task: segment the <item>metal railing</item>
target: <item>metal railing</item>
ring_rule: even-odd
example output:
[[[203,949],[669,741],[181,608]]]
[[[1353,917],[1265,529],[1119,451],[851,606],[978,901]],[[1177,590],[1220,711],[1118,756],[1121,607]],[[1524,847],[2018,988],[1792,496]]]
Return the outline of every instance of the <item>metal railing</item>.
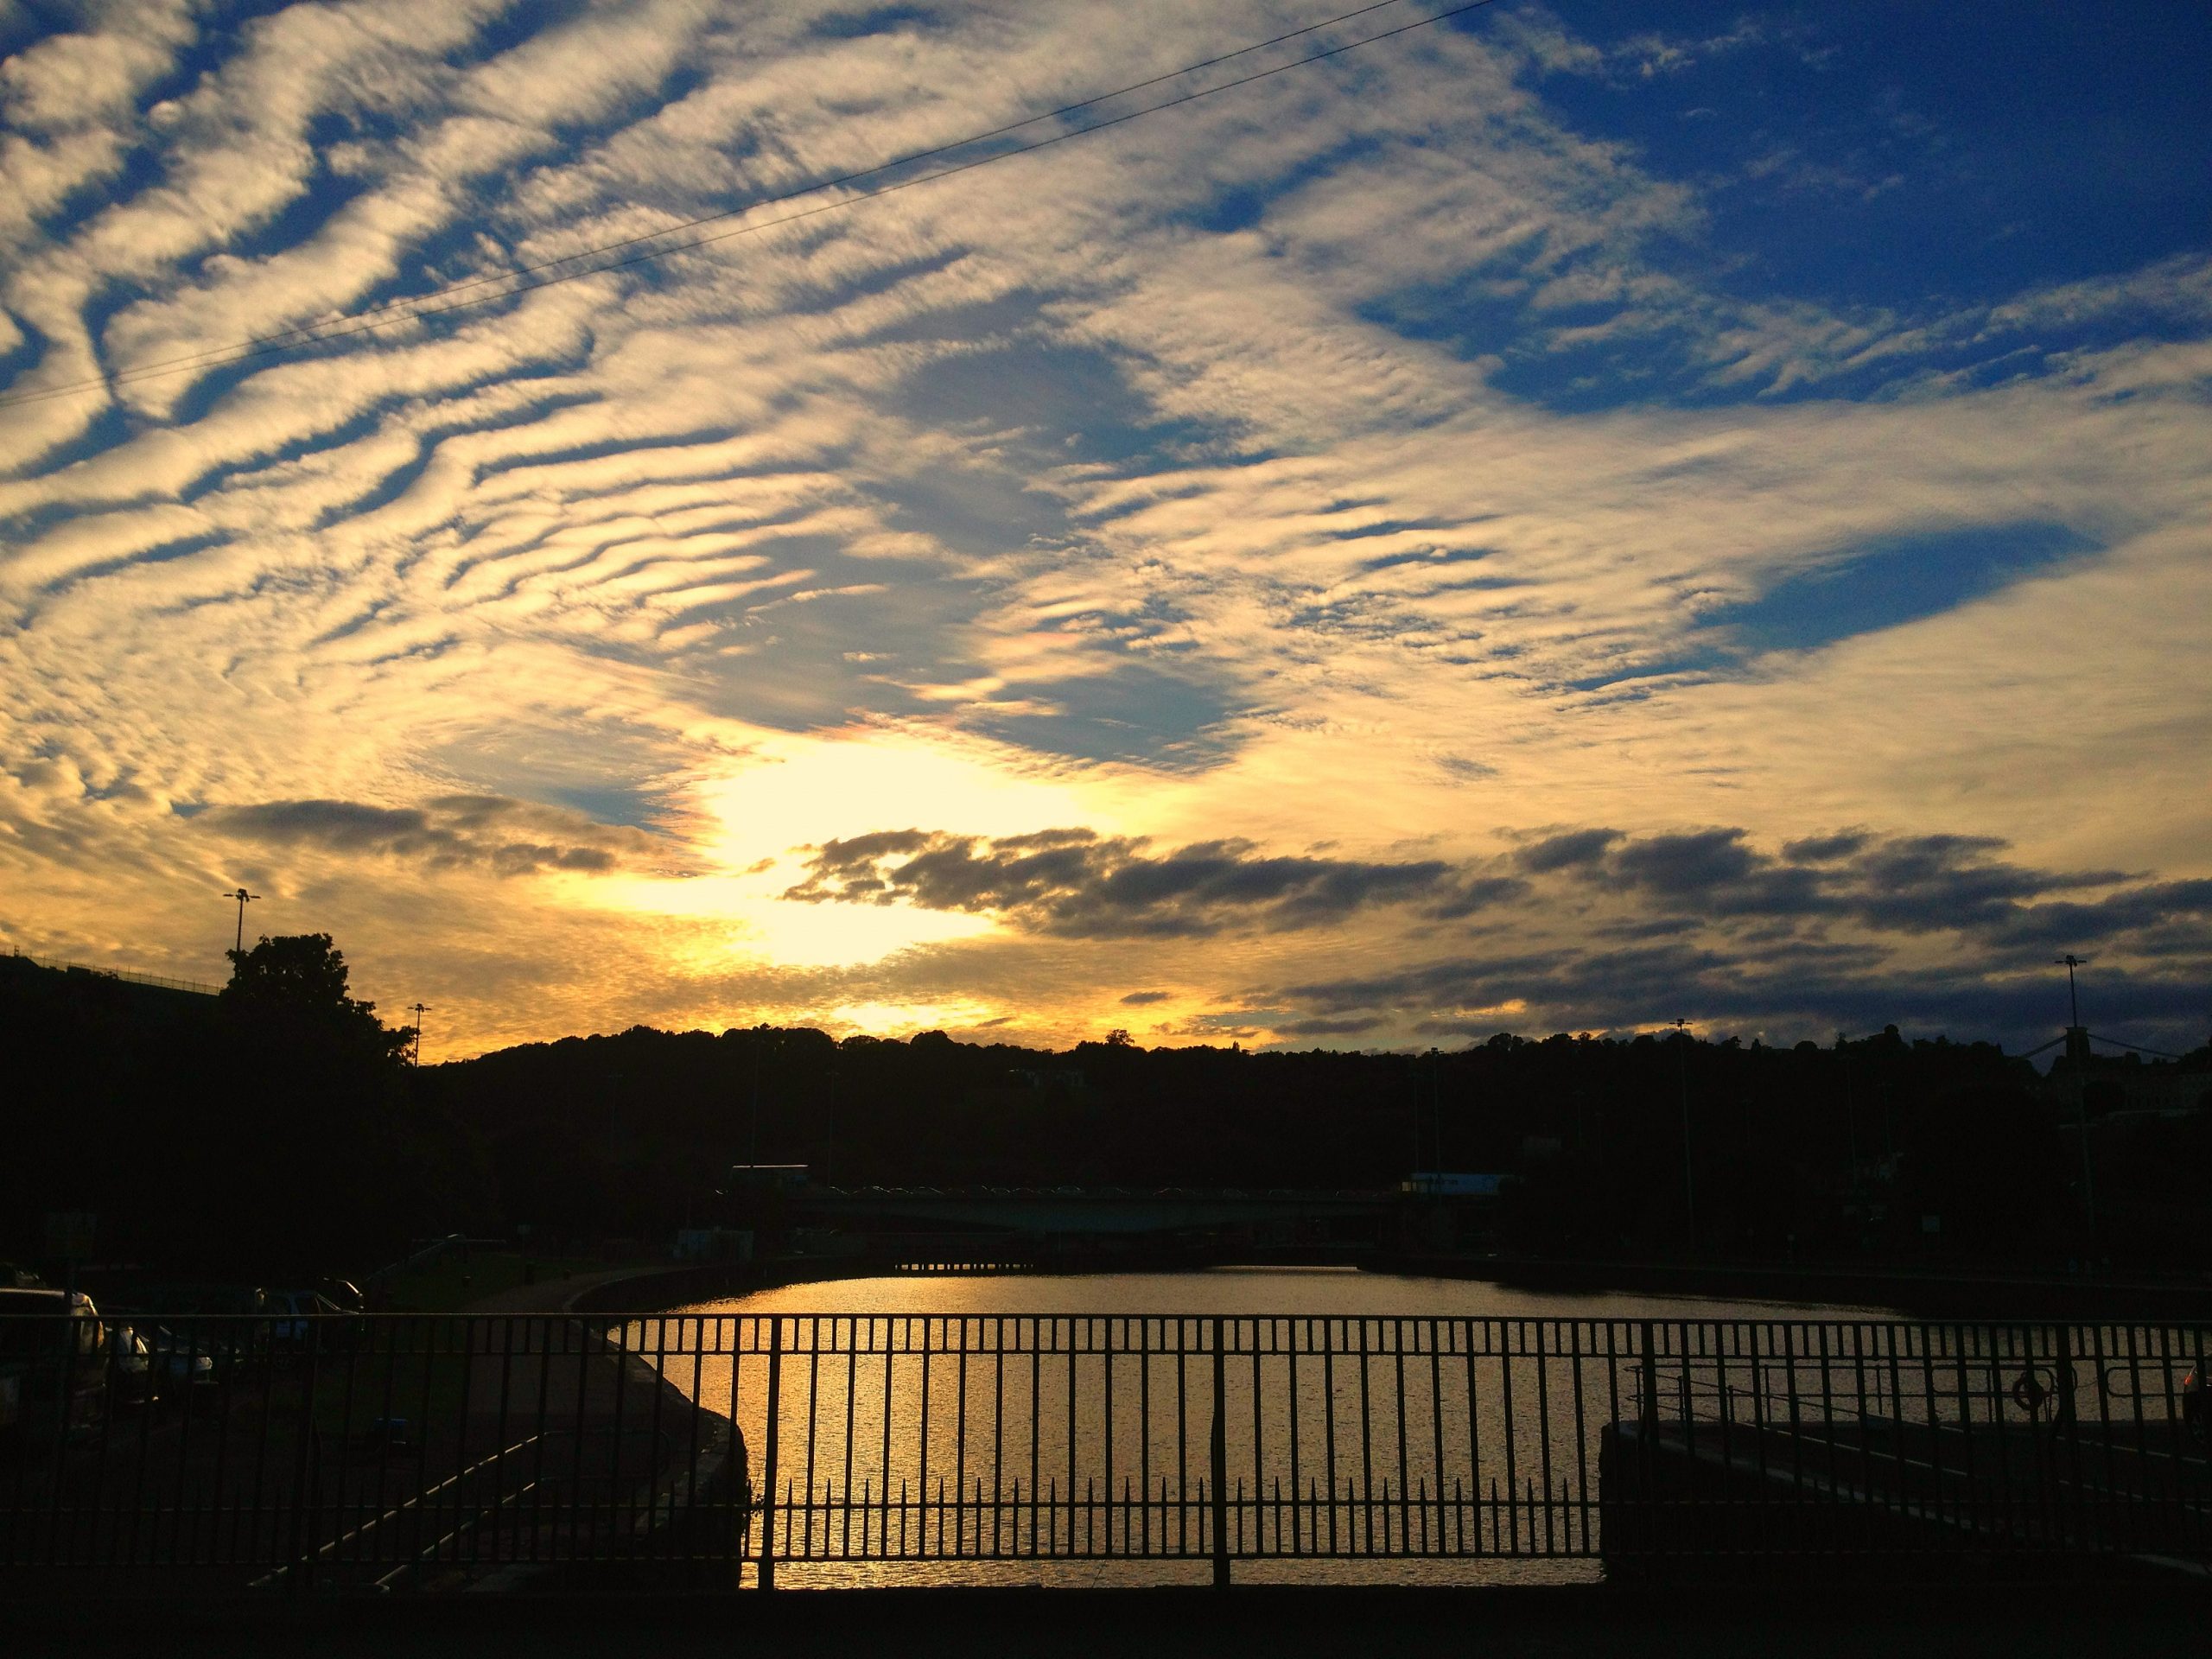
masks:
[[[87,974],[144,986],[210,996],[220,995],[221,986],[213,983],[36,957],[20,950],[12,950],[8,955],[35,965],[60,971]]]
[[[180,1571],[267,1591],[442,1586],[616,1571],[676,1573],[695,1586],[773,1586],[779,1572],[906,1583],[950,1564],[1106,1562],[1181,1563],[1226,1584],[1235,1561],[1458,1562],[1600,1560],[1619,1573],[1812,1555],[2204,1561],[2212,1548],[2212,1489],[2195,1384],[2212,1332],[2199,1326],[1268,1316],[788,1313],[180,1319],[153,1328],[156,1400],[136,1400],[114,1341],[96,1358],[105,1408],[65,1432],[60,1395],[87,1377],[38,1360],[30,1322],[0,1330],[23,1401],[58,1402],[24,1417],[0,1461],[0,1577],[66,1567]]]

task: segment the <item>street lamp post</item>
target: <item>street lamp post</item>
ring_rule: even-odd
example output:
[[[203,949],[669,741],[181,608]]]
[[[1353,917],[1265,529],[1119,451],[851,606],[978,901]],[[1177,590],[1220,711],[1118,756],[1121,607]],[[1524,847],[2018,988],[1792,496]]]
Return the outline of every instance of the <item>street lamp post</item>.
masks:
[[[245,905],[258,899],[260,895],[253,894],[242,886],[232,891],[227,891],[221,896],[236,900],[238,907],[237,931],[232,956],[235,960],[243,954],[243,917]]]
[[[432,1009],[418,1001],[409,1009],[415,1015],[410,1056],[410,1065],[419,1069],[423,1032],[423,1015]]]
[[[2088,1076],[2088,1040],[2079,1018],[2075,970],[2088,961],[2068,952],[2053,963],[2067,967],[2069,974],[2069,1020],[2065,1052],[2074,1076],[2077,1124],[2082,1166],[2082,1182],[2088,1254],[2094,1258],[2097,1230],[2092,1154],[2087,1119],[2086,1092]]]

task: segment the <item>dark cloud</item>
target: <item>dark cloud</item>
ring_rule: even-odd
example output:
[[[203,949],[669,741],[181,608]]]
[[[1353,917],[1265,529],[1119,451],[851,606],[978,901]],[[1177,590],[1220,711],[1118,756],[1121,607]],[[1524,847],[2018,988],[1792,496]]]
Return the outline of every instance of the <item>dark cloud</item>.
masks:
[[[1800,863],[1820,863],[1847,857],[1857,852],[1866,844],[1868,837],[1860,832],[1843,832],[1827,836],[1806,838],[1785,843],[1782,850],[1785,857]]]
[[[499,796],[459,793],[434,798],[419,807],[391,808],[333,799],[301,799],[207,808],[194,822],[232,838],[346,854],[402,857],[439,868],[479,867],[504,876],[550,870],[599,874],[639,863],[666,849],[660,840],[641,830],[600,823],[577,812]]]
[[[1615,875],[1662,893],[1699,893],[1744,880],[1759,865],[1758,856],[1745,844],[1742,830],[1719,830],[1692,834],[1658,836],[1630,842],[1612,855],[1609,866]]]
[[[2127,883],[2126,873],[2110,870],[2052,872],[2002,859],[2006,844],[1993,838],[1942,835],[1883,838],[1857,831],[1787,842],[1777,855],[1756,848],[1741,828],[1722,828],[1633,839],[1603,830],[1560,835],[1522,851],[1522,867],[1567,871],[1593,884],[1624,891],[1660,914],[1697,918],[1847,918],[1885,931],[1918,933],[1948,931],[2022,944],[2063,937],[2070,926],[2088,930],[2075,937],[2090,939],[2148,925],[2189,905],[2186,883],[2133,889],[2088,906],[2058,902],[2064,895]]]
[[[1592,864],[1603,856],[1608,848],[1623,838],[1619,831],[1599,827],[1556,835],[1523,848],[1516,856],[1519,868],[1531,874],[1546,874],[1564,868]]]
[[[1032,931],[1078,938],[1199,936],[1246,925],[1294,929],[1325,925],[1373,906],[1421,903],[1435,916],[1459,916],[1518,894],[1518,881],[1470,875],[1446,861],[1377,861],[1262,855],[1249,842],[1223,839],[1154,855],[1143,839],[1102,838],[1087,830],[1068,829],[995,840],[920,830],[887,832],[828,842],[814,851],[806,880],[784,896],[809,902],[906,902],[928,909],[995,913]]]
[[[2054,1035],[2066,1017],[2065,987],[2043,969],[1995,972],[1979,963],[1935,969],[1901,968],[1877,947],[1815,945],[1752,955],[1717,947],[1682,946],[1499,960],[1460,957],[1398,973],[1294,986],[1272,995],[1315,1010],[1314,1020],[1368,1020],[1435,1035],[1485,1036],[1497,1030],[1559,1025],[1619,1031],[1651,1028],[1680,1015],[1704,1026],[1767,1033],[1775,1040],[1828,1036],[1839,1029],[1862,1034],[1895,1022],[1910,1033],[1997,1038],[2021,1049]],[[2131,1040],[2202,1041],[2205,981],[2198,972],[2108,971],[2097,981],[2098,1027],[2110,1034],[2139,1033]]]
[[[1277,1027],[1277,1035],[1283,1037],[1317,1037],[1357,1035],[1372,1031],[1383,1022],[1378,1016],[1344,1018],[1313,1018],[1297,1020]]]
[[[1541,880],[1532,889],[1537,904],[1580,893],[1608,896],[1630,912],[1585,931],[1586,942],[1541,954],[1456,955],[1395,972],[1281,987],[1266,993],[1319,1020],[1371,1019],[1423,1033],[1480,1034],[1531,1019],[1626,1030],[1681,1016],[1779,1030],[1874,1029],[1891,1022],[1976,1033],[2040,1033],[2062,1014],[2045,969],[2056,950],[2109,945],[2112,1020],[2147,1021],[2146,1033],[2202,1014],[2212,954],[2202,923],[2212,912],[2212,880],[2141,882],[2116,870],[2049,871],[2006,860],[2005,842],[1957,835],[1886,837],[1855,831],[1787,842],[1778,855],[1760,849],[1738,828],[1637,838],[1604,829],[1559,833],[1514,854],[1513,865]],[[1939,969],[1897,959],[1900,938],[1946,931],[1956,936],[1961,960]],[[2158,969],[2130,971],[2129,959]]]
[[[1122,997],[1119,1001],[1125,1006],[1146,1006],[1169,1000],[1172,994],[1163,991],[1152,990],[1130,993]]]

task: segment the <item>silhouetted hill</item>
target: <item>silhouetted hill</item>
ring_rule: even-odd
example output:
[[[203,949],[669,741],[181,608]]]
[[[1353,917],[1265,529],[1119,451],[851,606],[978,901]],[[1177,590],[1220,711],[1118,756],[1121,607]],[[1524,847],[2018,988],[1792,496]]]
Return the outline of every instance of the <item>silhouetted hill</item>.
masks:
[[[712,1218],[730,1164],[804,1162],[822,1184],[1391,1188],[1417,1167],[1512,1174],[1497,1219],[1500,1242],[1520,1249],[1601,1255],[1680,1249],[1686,1244],[1685,1101],[1700,1248],[1753,1260],[1870,1258],[2054,1264],[2084,1248],[2081,1134],[2027,1065],[1987,1045],[1878,1036],[1829,1046],[1503,1035],[1453,1053],[1264,1052],[1086,1042],[1064,1052],[956,1042],[935,1032],[903,1041],[762,1027],[715,1033],[645,1029],[518,1046],[416,1072],[403,1064],[401,1038],[346,995],[343,962],[322,935],[263,943],[221,998],[181,995],[0,957],[0,1023],[12,1114],[0,1179],[0,1255],[35,1257],[46,1211],[97,1211],[103,1256],[257,1274],[372,1267],[423,1234],[529,1226],[538,1238],[664,1240],[675,1227]],[[2194,1110],[2093,1118],[2099,1252],[2152,1268],[2187,1268],[2212,1216],[2212,1114]]]

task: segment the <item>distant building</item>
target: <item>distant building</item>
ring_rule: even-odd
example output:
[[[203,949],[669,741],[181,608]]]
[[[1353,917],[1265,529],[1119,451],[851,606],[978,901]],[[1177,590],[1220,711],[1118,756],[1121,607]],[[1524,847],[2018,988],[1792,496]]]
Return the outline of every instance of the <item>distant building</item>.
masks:
[[[1406,1195],[1442,1198],[1497,1198],[1506,1178],[1502,1174],[1444,1172],[1414,1172],[1401,1182],[1400,1192]]]
[[[2212,1073],[2200,1056],[2189,1060],[2147,1062],[2133,1052],[2120,1057],[2094,1053],[2089,1048],[2089,1033],[2080,1027],[2068,1029],[2065,1052],[2035,1088],[2037,1095],[2070,1114],[2078,1096],[2085,1100],[2091,1116],[2108,1116],[2116,1112],[2177,1116],[2212,1109]]]

